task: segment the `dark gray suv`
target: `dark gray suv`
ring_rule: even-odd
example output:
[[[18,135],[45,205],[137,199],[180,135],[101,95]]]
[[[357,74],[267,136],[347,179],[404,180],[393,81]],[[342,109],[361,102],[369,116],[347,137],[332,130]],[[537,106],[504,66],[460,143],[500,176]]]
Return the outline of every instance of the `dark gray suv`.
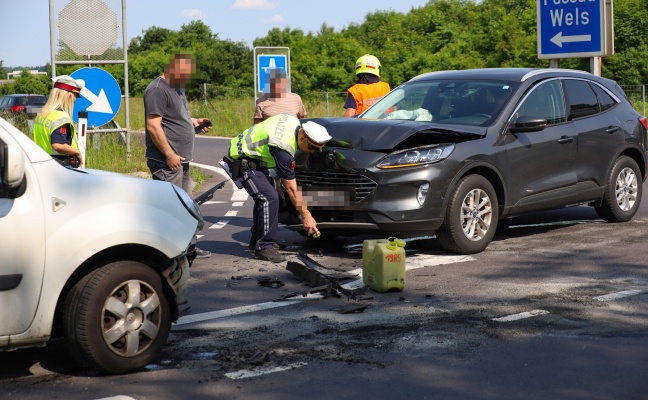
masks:
[[[629,221],[637,211],[642,197],[642,183],[646,178],[647,120],[633,109],[622,89],[613,81],[579,71],[555,69],[481,69],[435,72],[421,75],[398,87],[356,119],[328,118],[314,120],[326,127],[334,139],[321,153],[297,153],[297,181],[301,186],[320,230],[335,235],[380,231],[401,236],[436,234],[441,245],[450,251],[467,254],[483,251],[493,238],[499,220],[527,212],[584,204],[592,205],[602,219],[612,222]],[[283,212],[282,217],[288,228],[300,229],[301,225],[290,222],[292,214]]]

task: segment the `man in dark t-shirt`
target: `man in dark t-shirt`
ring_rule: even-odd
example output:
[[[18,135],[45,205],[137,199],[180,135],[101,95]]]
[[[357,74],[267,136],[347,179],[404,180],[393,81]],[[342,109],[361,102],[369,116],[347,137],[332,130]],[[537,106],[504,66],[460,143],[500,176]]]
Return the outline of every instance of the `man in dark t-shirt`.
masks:
[[[192,193],[192,184],[189,169],[189,163],[192,159],[195,136],[195,127],[206,121],[206,118],[192,118],[189,113],[188,104],[184,91],[184,87],[190,80],[195,70],[195,63],[189,54],[176,54],[165,68],[163,75],[152,81],[144,92],[144,100],[146,123],[146,152],[147,164],[154,180],[161,180],[170,182],[182,188],[188,193]],[[197,248],[197,256],[201,258],[208,257],[211,253]],[[203,128],[200,134],[205,132],[210,128]]]

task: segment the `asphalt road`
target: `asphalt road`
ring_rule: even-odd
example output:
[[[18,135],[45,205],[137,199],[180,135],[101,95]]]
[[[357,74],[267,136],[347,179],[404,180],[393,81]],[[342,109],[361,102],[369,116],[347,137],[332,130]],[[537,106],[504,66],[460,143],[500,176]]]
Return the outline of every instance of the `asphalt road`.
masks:
[[[212,202],[201,207],[207,223],[199,240],[200,247],[214,252],[210,258],[196,261],[192,267],[190,312],[179,320],[159,361],[138,373],[122,376],[97,376],[70,363],[61,344],[55,341],[46,348],[0,354],[0,399],[95,399],[119,396],[137,399],[187,398],[252,399],[354,398],[479,399],[645,399],[648,392],[648,267],[644,249],[648,233],[648,207],[645,200],[633,221],[620,224],[603,223],[589,207],[576,207],[507,220],[485,252],[471,256],[458,256],[441,250],[434,238],[413,238],[407,242],[407,282],[404,292],[366,293],[360,303],[342,298],[299,295],[283,301],[272,301],[286,295],[310,290],[281,265],[258,261],[247,249],[251,219],[251,200],[230,185],[216,192]],[[282,229],[281,240],[287,244],[289,259],[294,260],[299,249],[327,267],[351,272],[361,267],[361,244],[368,236],[328,240],[324,237],[310,240]],[[195,163],[215,166],[228,143],[224,139],[198,138]],[[257,278],[270,277],[285,284],[276,288],[257,285]],[[368,306],[363,312],[341,314],[341,310],[360,304]],[[215,170],[209,181],[216,184],[221,178]]]

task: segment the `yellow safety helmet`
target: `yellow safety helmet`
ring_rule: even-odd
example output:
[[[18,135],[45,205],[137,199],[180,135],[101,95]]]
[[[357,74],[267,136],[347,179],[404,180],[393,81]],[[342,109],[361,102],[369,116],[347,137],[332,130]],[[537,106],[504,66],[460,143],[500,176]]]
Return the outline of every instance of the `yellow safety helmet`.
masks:
[[[355,66],[355,74],[366,73],[372,74],[380,77],[381,73],[381,66],[380,62],[377,57],[372,55],[366,54],[356,61]]]

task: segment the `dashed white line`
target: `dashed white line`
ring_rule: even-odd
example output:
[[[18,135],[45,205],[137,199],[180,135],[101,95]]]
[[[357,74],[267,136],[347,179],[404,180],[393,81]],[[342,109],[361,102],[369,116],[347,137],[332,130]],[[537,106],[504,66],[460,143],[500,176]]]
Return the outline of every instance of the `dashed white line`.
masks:
[[[233,202],[232,205],[234,207],[241,207],[246,203],[244,202]]]
[[[208,202],[204,202],[203,205],[215,204],[219,204],[226,203],[225,201],[206,201]]]
[[[221,229],[226,226],[229,222],[228,220],[221,220],[223,221],[218,221],[218,222],[209,227],[209,229]]]
[[[237,216],[237,215],[239,211],[237,210],[230,210],[229,212],[228,210],[224,216],[227,217],[232,217]]]
[[[206,235],[196,235],[196,238],[199,239],[205,236]]]
[[[503,322],[507,322],[519,320],[533,317],[543,315],[549,314],[549,311],[543,310],[532,310],[534,311],[520,313],[492,319],[494,321]]]
[[[611,301],[626,297],[637,295],[642,293],[644,291],[640,290],[626,290],[605,295],[594,297],[595,300],[602,301]]]
[[[300,363],[295,363],[284,366],[282,366],[271,368],[265,368],[253,370],[241,370],[225,374],[228,378],[236,380],[249,378],[279,372],[291,370],[302,367],[308,364],[304,362],[298,362]]]

